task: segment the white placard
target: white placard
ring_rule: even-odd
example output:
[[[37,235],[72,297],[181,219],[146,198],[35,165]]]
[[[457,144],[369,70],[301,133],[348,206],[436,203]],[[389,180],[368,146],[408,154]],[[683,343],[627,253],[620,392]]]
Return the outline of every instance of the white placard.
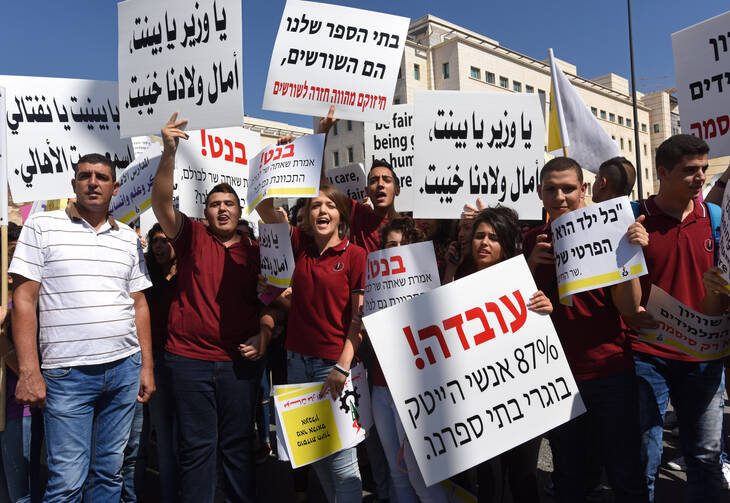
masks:
[[[392,100],[404,50],[409,22],[408,18],[336,5],[296,0],[287,0],[270,63],[263,103],[263,109],[323,117],[327,115],[330,105],[336,105],[336,118],[366,121],[385,120]]]
[[[673,348],[693,357],[704,360],[713,360],[723,358],[730,354],[730,319],[728,313],[722,316],[709,316],[693,310],[679,301],[657,286],[653,284],[645,310],[658,321],[659,325],[658,329],[645,329],[637,336],[641,340]]]
[[[359,163],[353,163],[346,166],[330,169],[325,171],[325,175],[329,182],[350,198],[361,202],[366,196],[366,176],[364,163]]]
[[[0,86],[6,87],[6,114],[2,117],[6,124],[8,182],[15,203],[68,198],[74,196],[71,184],[76,163],[83,154],[97,153],[108,156],[119,174],[134,158],[131,142],[119,138],[119,115],[117,82],[14,76],[0,76]]]
[[[725,189],[722,204],[722,215],[720,229],[720,238],[717,253],[717,267],[722,271],[722,276],[726,282],[730,283],[730,191]]]
[[[404,302],[365,317],[364,321],[419,467],[427,485],[431,485],[506,451],[583,413],[585,409],[550,317],[529,311],[525,304],[537,290],[523,255],[513,258]]]
[[[440,278],[432,241],[428,241],[374,251],[368,254],[364,295],[363,314],[367,315],[390,306],[398,304],[432,289],[440,286]]]
[[[376,159],[384,159],[390,163],[399,179],[400,185],[400,194],[396,197],[395,204],[398,211],[413,211],[414,199],[413,178],[415,129],[413,123],[414,107],[411,103],[391,106],[388,121],[380,123],[365,122],[364,130],[365,159],[368,166]]]
[[[319,189],[325,134],[315,134],[302,136],[287,144],[279,146],[272,145],[265,148],[250,162],[249,171],[248,200],[252,202],[249,209],[251,211],[264,199],[274,197],[316,197]]]
[[[269,284],[285,288],[291,284],[295,263],[291,244],[289,222],[271,224],[259,223],[259,238],[261,269],[261,274],[265,275]]]
[[[681,125],[683,133],[691,134],[705,140],[710,147],[710,155],[714,158],[730,154],[730,11],[672,34],[672,41],[677,88],[677,95],[682,116]]]
[[[136,158],[134,162],[127,167],[119,177],[120,187],[117,195],[112,198],[110,205],[110,212],[114,218],[124,223],[129,223],[150,208],[152,188],[162,154],[162,146],[156,143],[150,145],[146,152]]]
[[[6,122],[5,119],[6,93],[4,88],[0,86],[0,225],[7,225],[8,221],[8,196],[7,173]]]
[[[279,459],[289,460],[293,468],[309,464],[338,451],[355,446],[364,440],[368,425],[372,425],[370,398],[366,372],[360,363],[351,369],[351,375],[346,381],[342,394],[338,399],[332,400],[328,393],[326,397],[318,398],[323,383],[306,383],[274,387],[274,400],[276,412],[276,431]]]
[[[569,212],[552,221],[553,245],[559,294],[560,298],[568,297],[572,294],[617,284],[647,274],[648,271],[641,246],[629,244],[626,231],[635,220],[628,196],[624,196]]]
[[[180,112],[179,119],[189,119],[189,128],[198,130],[203,128],[237,126],[243,122],[242,35],[241,0],[128,0],[118,4],[119,43],[118,49],[119,99],[121,106],[121,137],[158,133],[176,110]]]
[[[145,153],[152,143],[150,136],[145,135],[141,136],[132,137],[131,139],[133,147],[135,159],[139,157]]]
[[[536,94],[520,94],[450,91],[428,91],[415,93],[415,118],[414,218],[459,218],[465,204],[473,204],[477,197],[488,206],[500,204],[514,209],[521,219],[541,219],[542,205],[537,193],[539,171],[543,165],[545,133],[539,99]]]

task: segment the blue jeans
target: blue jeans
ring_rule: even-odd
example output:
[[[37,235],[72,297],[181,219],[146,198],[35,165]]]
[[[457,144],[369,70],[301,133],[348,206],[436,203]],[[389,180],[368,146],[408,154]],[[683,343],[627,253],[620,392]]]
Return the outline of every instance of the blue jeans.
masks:
[[[124,451],[129,438],[139,386],[142,353],[138,352],[130,356],[113,362],[95,365],[42,370],[47,386],[46,406],[44,410],[44,422],[47,448],[48,480],[44,502],[80,502],[83,496],[84,501],[120,501],[122,485],[121,471]]]
[[[31,416],[20,418],[8,419],[5,431],[0,433],[0,503],[23,503],[30,502],[30,475],[29,468],[31,437]]]
[[[654,488],[657,471],[661,462],[662,448],[662,428],[669,397],[676,408],[680,433],[680,444],[687,468],[686,502],[714,502],[723,499],[722,474],[720,460],[723,408],[724,377],[722,361],[698,362],[688,362],[666,359],[642,353],[635,353],[634,357],[639,384],[639,404],[642,439],[642,454],[651,501],[654,501]]]
[[[133,420],[128,443],[124,451],[124,458],[122,468],[123,483],[121,501],[123,503],[136,503],[138,495],[143,496],[144,475],[146,466],[144,459],[144,450],[140,455],[140,448],[144,422],[144,404],[140,402],[136,402]]]
[[[176,445],[174,441],[175,415],[174,403],[169,372],[165,365],[165,352],[159,352],[154,354],[154,368],[156,391],[148,401],[149,417],[151,426],[154,430],[157,443],[157,457],[159,470],[160,490],[160,503],[172,503],[177,500],[178,478],[178,472],[176,452]]]
[[[362,486],[357,457],[357,450],[354,448],[344,449],[312,464],[327,497],[330,502],[345,503],[360,503],[362,499]],[[336,361],[307,356],[287,351],[287,361],[288,383],[293,384],[324,381],[336,363]]]
[[[549,433],[554,465],[553,477],[556,499],[560,503],[584,502],[587,494],[592,490],[595,480],[593,476],[590,450],[593,445],[592,438],[598,438],[602,455],[609,481],[615,495],[615,501],[623,503],[648,502],[648,495],[642,474],[637,385],[636,373],[632,370],[606,377],[577,381],[577,385],[588,412],[556,428]]]
[[[371,399],[373,416],[390,472],[398,503],[415,503],[419,500],[423,503],[445,503],[448,499],[446,492],[441,484],[435,484],[429,487],[426,486],[412,450],[408,442],[396,408],[391,395],[387,387],[374,385],[371,394]],[[403,446],[403,464],[398,462],[401,446]]]
[[[225,481],[224,492],[226,501],[254,502],[255,498],[253,451],[253,428],[256,393],[258,385],[256,364],[248,361],[230,361],[214,362],[188,358],[166,352],[165,363],[170,372],[178,429],[178,449],[180,468],[182,501],[198,503],[213,502],[216,480],[217,452],[221,457],[221,466]]]

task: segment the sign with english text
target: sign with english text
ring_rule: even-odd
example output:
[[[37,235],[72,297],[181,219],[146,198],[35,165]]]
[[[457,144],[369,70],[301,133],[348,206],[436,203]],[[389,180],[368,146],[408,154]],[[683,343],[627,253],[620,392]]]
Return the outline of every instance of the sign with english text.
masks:
[[[350,198],[361,202],[366,196],[366,171],[363,163],[353,163],[346,166],[325,170],[325,176],[329,182]]]
[[[635,220],[629,199],[623,196],[569,212],[552,221],[553,249],[555,260],[559,297],[564,298],[576,293],[614,285],[645,275],[648,271],[641,246],[629,244],[626,231]]]
[[[188,118],[190,127],[197,130],[214,127],[239,126],[243,122],[242,29],[241,0],[126,0],[118,4],[118,51],[119,101],[121,105],[121,137],[157,134],[173,113],[179,111],[178,120]]]
[[[424,91],[415,93],[414,108],[415,141],[414,174],[414,218],[458,219],[465,204],[473,204],[477,197],[487,206],[503,205],[514,209],[522,220],[542,219],[542,204],[538,196],[539,172],[544,163],[545,126],[537,94],[472,92],[456,91]]]
[[[585,409],[555,330],[549,316],[528,310],[526,304],[537,288],[523,256],[519,255],[461,279],[365,317],[364,322],[386,379],[400,418],[426,484],[431,485],[494,457],[584,413]]]
[[[392,103],[396,82],[404,51],[409,22],[408,18],[337,5],[306,1],[288,0],[285,7],[270,62],[263,103],[263,109],[323,117],[327,116],[330,105],[336,106],[335,117],[363,121],[384,120]]]

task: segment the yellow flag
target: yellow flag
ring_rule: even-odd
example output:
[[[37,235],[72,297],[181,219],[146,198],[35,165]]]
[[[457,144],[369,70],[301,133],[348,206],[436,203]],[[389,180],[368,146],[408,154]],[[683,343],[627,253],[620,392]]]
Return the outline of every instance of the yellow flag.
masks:
[[[548,147],[547,151],[550,152],[561,149],[563,146],[561,138],[556,105],[557,103],[554,94],[554,87],[551,81],[549,115],[548,126]]]

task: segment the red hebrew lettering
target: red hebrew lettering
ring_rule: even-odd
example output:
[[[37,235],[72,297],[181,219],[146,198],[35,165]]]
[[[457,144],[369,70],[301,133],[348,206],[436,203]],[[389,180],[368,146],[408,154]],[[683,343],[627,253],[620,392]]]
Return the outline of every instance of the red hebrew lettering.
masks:
[[[480,307],[476,307],[465,312],[467,321],[479,319],[483,325],[484,331],[474,335],[474,340],[476,346],[494,338],[495,336],[494,330],[489,325],[486,316]]]
[[[284,155],[282,155],[282,158],[292,157],[294,154],[294,145],[295,144],[291,143],[284,146]]]
[[[445,358],[449,358],[451,355],[442,332],[437,325],[432,325],[418,330],[419,338],[422,341],[432,337],[436,338],[439,344]],[[430,347],[426,347],[425,352],[430,364],[435,364],[436,360],[433,351]]]
[[[234,145],[235,149],[239,149],[240,151],[240,156],[235,157],[235,162],[243,165],[247,165],[248,163],[246,156],[245,148],[244,144],[243,144],[239,142],[235,142]]]
[[[228,149],[228,154],[225,155],[224,159],[227,161],[232,162],[233,160],[233,144],[230,140],[226,139],[225,138],[224,144]]]
[[[223,143],[220,137],[213,137],[210,135],[208,135],[208,142],[210,146],[212,158],[216,158],[220,157],[223,153]],[[214,145],[218,145],[218,150],[214,149]]]
[[[515,320],[510,323],[510,327],[513,334],[522,327],[526,321],[527,309],[522,296],[520,292],[516,289],[513,293],[520,309],[516,309],[515,307],[506,295],[501,297],[499,299],[509,310],[514,317],[515,315]]]
[[[272,160],[277,160],[281,157],[282,149],[283,151],[282,147],[277,147],[275,151],[276,153]]]
[[[403,327],[404,334],[411,349],[415,357],[419,355],[419,350],[417,346],[410,326]],[[418,356],[415,361],[415,365],[419,370],[425,368],[425,363],[423,359]]]
[[[403,264],[402,257],[400,256],[394,256],[390,258],[390,262],[395,262],[399,264],[399,267],[395,268],[391,270],[391,274],[395,274],[404,273],[406,272],[406,269]]]
[[[205,131],[204,129],[200,131],[201,135],[201,141],[202,147],[201,152],[203,156],[207,156],[206,143],[205,139],[206,135]]]
[[[463,330],[463,319],[461,313],[454,316],[443,321],[443,325],[445,330],[449,330],[455,328],[457,332],[460,341],[464,350],[470,349],[469,345]]]

